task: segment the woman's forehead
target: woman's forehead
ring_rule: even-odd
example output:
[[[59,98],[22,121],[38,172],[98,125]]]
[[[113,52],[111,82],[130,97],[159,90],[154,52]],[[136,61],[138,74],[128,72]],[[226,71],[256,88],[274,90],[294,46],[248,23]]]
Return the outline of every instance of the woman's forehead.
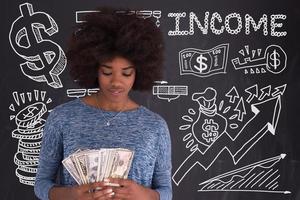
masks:
[[[121,57],[117,56],[119,57],[114,57],[114,58],[108,61],[101,63],[100,63],[99,67],[112,68],[122,68],[120,69],[134,68],[134,67],[133,63],[129,61],[129,60],[123,57]]]

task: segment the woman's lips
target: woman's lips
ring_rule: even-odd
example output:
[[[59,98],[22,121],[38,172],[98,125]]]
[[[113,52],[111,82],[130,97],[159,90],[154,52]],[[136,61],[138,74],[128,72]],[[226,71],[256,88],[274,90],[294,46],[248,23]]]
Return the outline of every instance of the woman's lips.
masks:
[[[120,94],[124,91],[121,89],[111,89],[107,91],[110,91],[108,92],[115,96],[121,95]]]

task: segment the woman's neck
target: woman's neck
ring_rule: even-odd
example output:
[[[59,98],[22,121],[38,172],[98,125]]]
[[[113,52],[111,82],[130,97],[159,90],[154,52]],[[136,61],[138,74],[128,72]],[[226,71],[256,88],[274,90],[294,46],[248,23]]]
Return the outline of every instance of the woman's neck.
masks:
[[[120,102],[117,103],[108,101],[104,99],[104,101],[100,95],[98,97],[98,94],[92,94],[94,95],[84,97],[83,100],[85,103],[91,106],[108,111],[112,111],[119,112],[123,108],[123,111],[132,110],[133,110],[139,107],[139,105],[133,101],[128,97],[127,100]],[[124,109],[123,107],[125,105]]]
[[[102,109],[108,111],[123,111],[127,109],[128,109],[129,102],[131,101],[129,97],[125,98],[123,99],[125,100],[115,101],[110,101],[104,96],[100,94],[102,93],[96,93],[94,97],[95,104],[97,108]]]

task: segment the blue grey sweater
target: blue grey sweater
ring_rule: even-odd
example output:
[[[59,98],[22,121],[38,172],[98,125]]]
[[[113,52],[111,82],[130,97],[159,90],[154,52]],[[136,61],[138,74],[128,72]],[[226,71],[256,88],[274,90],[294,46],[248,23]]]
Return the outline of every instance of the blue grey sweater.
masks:
[[[76,185],[75,181],[63,167],[61,161],[65,158],[79,149],[122,148],[128,148],[135,152],[134,157],[128,178],[133,180],[142,185],[157,190],[160,195],[160,200],[167,200],[172,199],[171,172],[171,145],[169,132],[166,122],[160,116],[141,106],[134,110],[126,111],[122,112],[116,116],[117,112],[111,112],[95,108],[86,104],[79,98],[56,107],[50,114],[46,122],[39,161],[39,165],[35,183],[35,193],[37,197],[43,200],[47,200],[49,189],[55,185],[67,186]],[[105,126],[107,119],[112,119],[110,126]]]

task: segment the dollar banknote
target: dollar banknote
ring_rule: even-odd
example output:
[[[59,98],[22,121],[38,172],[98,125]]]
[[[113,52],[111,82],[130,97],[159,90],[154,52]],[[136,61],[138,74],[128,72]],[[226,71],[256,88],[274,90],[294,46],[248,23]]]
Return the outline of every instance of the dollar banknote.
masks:
[[[78,150],[64,159],[62,162],[63,165],[70,174],[79,185],[102,181],[107,178],[120,178],[127,179],[131,166],[134,154],[134,151],[128,149],[122,148],[103,148],[101,149],[96,149]]]

